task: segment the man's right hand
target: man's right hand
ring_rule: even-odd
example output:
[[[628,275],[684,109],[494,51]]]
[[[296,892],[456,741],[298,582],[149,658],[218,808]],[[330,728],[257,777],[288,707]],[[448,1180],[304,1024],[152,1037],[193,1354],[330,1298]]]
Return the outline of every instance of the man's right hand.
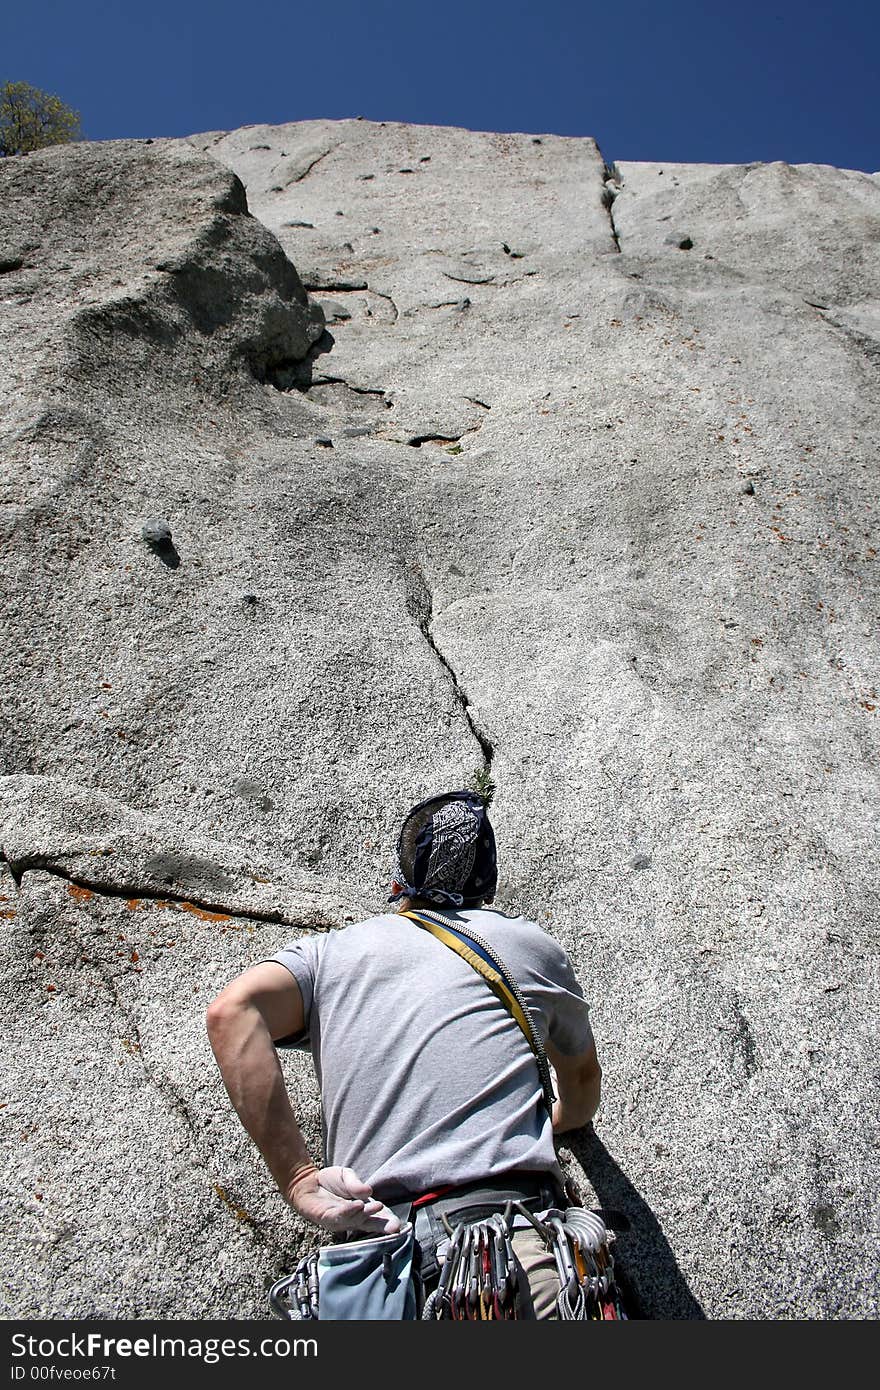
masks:
[[[372,1190],[351,1168],[334,1166],[319,1170],[313,1169],[307,1172],[294,1183],[289,1195],[290,1202],[303,1218],[334,1232],[358,1231],[368,1235],[393,1234],[401,1230],[401,1223],[391,1210],[372,1197]]]

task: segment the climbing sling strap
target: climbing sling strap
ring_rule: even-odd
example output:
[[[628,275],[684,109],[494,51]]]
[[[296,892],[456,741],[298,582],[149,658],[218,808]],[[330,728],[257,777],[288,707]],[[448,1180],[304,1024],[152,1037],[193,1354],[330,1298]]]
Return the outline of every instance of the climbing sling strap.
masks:
[[[452,922],[444,915],[424,910],[408,910],[399,914],[410,919],[456,953],[478,973],[515,1020],[523,1033],[536,1060],[546,1106],[550,1115],[555,1098],[549,1066],[541,1039],[533,1023],[529,1009],[513,977],[492,947],[480,936],[462,922]]]

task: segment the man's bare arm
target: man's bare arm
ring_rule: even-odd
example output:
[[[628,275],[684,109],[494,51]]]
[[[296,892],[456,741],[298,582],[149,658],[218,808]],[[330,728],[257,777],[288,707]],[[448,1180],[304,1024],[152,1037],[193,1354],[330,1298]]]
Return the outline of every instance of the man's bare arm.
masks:
[[[280,964],[269,962],[255,966],[231,982],[210,1005],[206,1018],[209,1037],[225,1085],[240,1120],[260,1150],[275,1181],[290,1202],[297,1182],[315,1167],[292,1111],[273,1040],[303,1031],[303,1010],[300,992],[293,976]]]
[[[553,1107],[553,1132],[558,1134],[581,1127],[589,1122],[597,1111],[600,1102],[602,1070],[598,1060],[595,1044],[592,1040],[586,1051],[573,1057],[564,1056],[549,1040],[546,1049],[548,1058],[555,1072],[557,1097]]]
[[[285,967],[274,961],[259,964],[232,981],[211,1004],[207,1013],[207,1030],[223,1081],[242,1124],[257,1145],[275,1181],[290,1204],[307,1219],[332,1230],[357,1229],[386,1231],[389,1217],[395,1230],[399,1225],[391,1213],[371,1197],[371,1188],[346,1168],[317,1169],[298,1126],[283,1079],[274,1041],[300,1033],[304,1025],[302,998],[296,980]]]

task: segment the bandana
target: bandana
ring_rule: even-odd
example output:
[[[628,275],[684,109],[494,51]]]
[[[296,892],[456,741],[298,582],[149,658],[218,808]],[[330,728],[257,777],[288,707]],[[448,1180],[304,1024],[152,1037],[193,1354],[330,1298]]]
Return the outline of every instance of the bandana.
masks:
[[[393,901],[405,896],[425,898],[432,902],[459,907],[469,900],[493,897],[497,882],[496,846],[484,799],[477,793],[461,791],[420,803],[406,815],[398,842],[395,878],[400,887],[388,900]],[[436,802],[442,803],[418,833],[411,882],[407,881],[400,859],[404,830],[414,816]]]

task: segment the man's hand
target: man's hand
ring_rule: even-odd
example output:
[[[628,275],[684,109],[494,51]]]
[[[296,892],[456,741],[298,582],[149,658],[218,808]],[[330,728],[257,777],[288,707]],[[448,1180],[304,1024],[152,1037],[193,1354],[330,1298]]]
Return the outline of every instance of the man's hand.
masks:
[[[362,1181],[351,1168],[334,1166],[318,1170],[313,1168],[295,1181],[289,1194],[289,1201],[302,1217],[333,1232],[356,1231],[376,1235],[397,1233],[401,1228],[401,1223],[391,1210],[372,1197],[372,1188]]]

